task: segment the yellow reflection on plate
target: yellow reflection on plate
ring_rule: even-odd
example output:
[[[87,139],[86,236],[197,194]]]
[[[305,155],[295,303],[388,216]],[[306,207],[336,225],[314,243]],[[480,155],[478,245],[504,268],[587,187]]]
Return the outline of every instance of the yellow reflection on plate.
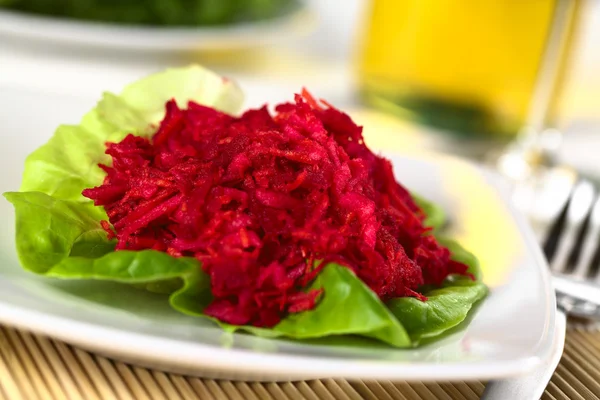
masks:
[[[522,236],[517,230],[513,218],[496,189],[489,185],[482,185],[482,178],[474,168],[467,163],[455,162],[444,174],[442,182],[446,193],[450,193],[453,197],[461,196],[461,201],[456,201],[451,218],[456,228],[452,230],[452,237],[477,256],[480,261],[485,283],[493,287],[504,284],[509,277],[507,273],[508,267],[514,264],[524,245],[518,240]]]

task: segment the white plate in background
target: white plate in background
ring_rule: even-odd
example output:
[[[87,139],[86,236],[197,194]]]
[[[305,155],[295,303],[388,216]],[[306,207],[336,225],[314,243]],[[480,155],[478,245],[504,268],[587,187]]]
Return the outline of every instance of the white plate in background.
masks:
[[[315,27],[316,16],[303,2],[288,12],[280,16],[254,22],[234,23],[216,27],[209,26],[187,27],[178,27],[140,26],[98,22],[90,22],[0,9],[0,37],[17,38],[52,44],[126,50],[175,51],[228,50],[269,44],[291,38],[306,33]]]
[[[451,217],[455,237],[481,260],[485,282],[492,291],[478,309],[468,327],[441,340],[416,349],[403,350],[386,347],[352,347],[309,344],[284,340],[270,340],[242,334],[226,334],[209,321],[182,315],[170,309],[165,298],[111,283],[46,280],[20,269],[14,245],[14,211],[7,201],[0,199],[0,217],[4,222],[0,227],[0,322],[50,336],[117,359],[176,372],[227,379],[286,380],[332,377],[345,378],[411,380],[470,380],[498,378],[526,373],[547,359],[562,346],[560,339],[565,333],[555,334],[555,300],[546,264],[533,235],[524,218],[507,205],[508,198],[501,181],[495,174],[454,158],[437,155],[433,156],[391,156],[397,176],[402,183],[443,206]],[[25,156],[48,139],[59,122],[74,123],[92,104],[82,104],[73,98],[16,89],[0,88],[0,121],[3,133],[0,137],[0,192],[18,190]]]

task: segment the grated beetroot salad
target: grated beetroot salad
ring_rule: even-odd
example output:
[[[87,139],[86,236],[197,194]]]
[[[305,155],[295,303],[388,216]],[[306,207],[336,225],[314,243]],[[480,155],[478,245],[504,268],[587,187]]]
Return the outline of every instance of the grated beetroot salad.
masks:
[[[424,216],[405,188],[396,182],[390,162],[374,154],[363,142],[362,131],[348,116],[324,102],[320,105],[305,90],[294,102],[277,105],[273,116],[265,107],[245,112],[240,118],[192,102],[182,111],[173,100],[166,103],[166,115],[152,140],[130,135],[119,143],[108,143],[106,153],[112,157],[113,167],[101,165],[107,176],[101,186],[84,190],[83,195],[93,200],[95,205],[104,207],[110,220],[101,222],[110,238],[117,238],[117,250],[157,249],[176,257],[189,256],[197,258],[210,278],[213,301],[205,310],[206,314],[225,322],[238,325],[273,326],[288,314],[313,309],[322,290],[305,290],[324,264],[334,261],[351,269],[383,300],[406,296],[427,300],[418,290],[424,284],[439,285],[450,273],[466,274],[467,266],[451,260],[449,250],[438,243],[423,224]]]

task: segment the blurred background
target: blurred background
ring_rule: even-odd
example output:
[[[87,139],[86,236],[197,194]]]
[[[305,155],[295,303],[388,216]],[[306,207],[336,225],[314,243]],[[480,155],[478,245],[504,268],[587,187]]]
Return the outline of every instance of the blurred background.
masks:
[[[566,163],[591,176],[600,176],[600,163],[596,154],[600,149],[600,0],[465,1],[461,0],[125,0],[0,0],[0,89],[18,88],[71,98],[73,107],[57,109],[45,114],[49,126],[68,121],[73,122],[98,99],[102,91],[119,91],[124,85],[140,77],[171,66],[200,63],[239,82],[246,94],[248,107],[290,99],[304,87],[316,95],[349,112],[364,127],[368,142],[374,147],[396,151],[439,150],[483,161],[496,160],[509,146],[536,148],[530,159]],[[0,102],[11,101],[0,93]]]

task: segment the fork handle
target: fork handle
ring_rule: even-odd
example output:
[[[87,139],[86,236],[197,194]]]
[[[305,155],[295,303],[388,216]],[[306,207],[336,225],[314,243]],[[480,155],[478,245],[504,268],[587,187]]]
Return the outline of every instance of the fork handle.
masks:
[[[584,281],[576,280],[570,277],[561,276],[560,274],[554,274],[552,279],[556,292],[561,295],[566,296],[575,302],[590,303],[600,308],[600,285]]]

